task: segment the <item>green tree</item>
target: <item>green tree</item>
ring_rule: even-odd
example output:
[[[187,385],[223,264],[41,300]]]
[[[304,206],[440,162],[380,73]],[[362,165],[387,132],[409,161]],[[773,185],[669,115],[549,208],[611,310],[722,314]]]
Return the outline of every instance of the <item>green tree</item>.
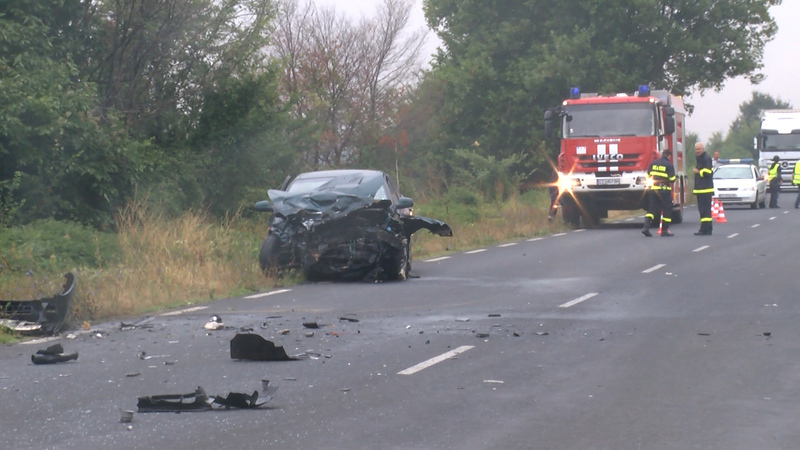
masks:
[[[68,219],[98,225],[110,223],[107,215],[131,187],[140,169],[137,159],[142,147],[129,139],[112,112],[104,114],[95,108],[95,86],[82,76],[81,65],[88,61],[91,47],[91,11],[89,3],[80,0],[26,1],[0,0],[0,29],[4,33],[0,45],[0,181],[0,222],[8,223],[29,221],[42,218]]]
[[[479,140],[481,151],[502,158],[521,151],[533,153],[541,141],[542,112],[560,101],[571,86],[579,86],[585,91],[610,92],[634,91],[636,85],[646,83],[653,87],[685,95],[694,91],[719,88],[727,78],[743,75],[757,83],[764,44],[775,35],[776,25],[768,13],[769,6],[779,4],[780,0],[573,0],[556,2],[540,0],[500,1],[425,0],[424,5],[427,22],[443,42],[430,77],[443,94],[438,117],[448,138],[443,148],[460,148]],[[530,158],[531,163],[543,164],[543,159]]]

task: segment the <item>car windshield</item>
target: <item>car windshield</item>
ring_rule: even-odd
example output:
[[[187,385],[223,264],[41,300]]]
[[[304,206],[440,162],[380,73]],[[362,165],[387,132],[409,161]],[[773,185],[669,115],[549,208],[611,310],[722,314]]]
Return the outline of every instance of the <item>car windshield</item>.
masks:
[[[288,186],[286,192],[295,193],[301,193],[310,192],[327,183],[334,179],[331,177],[319,177],[321,178],[316,178],[296,179]]]
[[[714,179],[752,179],[753,177],[752,169],[748,167],[724,167],[724,166],[717,169],[714,173]]]
[[[613,104],[602,104],[570,105],[566,111],[572,120],[568,121],[565,118],[564,137],[605,137],[628,136],[653,136],[655,127],[655,111],[653,105],[648,103],[617,103]]]

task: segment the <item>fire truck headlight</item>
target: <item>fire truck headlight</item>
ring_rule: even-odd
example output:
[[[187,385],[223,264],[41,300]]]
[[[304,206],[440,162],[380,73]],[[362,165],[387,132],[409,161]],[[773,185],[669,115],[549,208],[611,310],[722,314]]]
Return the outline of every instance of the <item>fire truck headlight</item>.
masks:
[[[558,182],[558,186],[559,192],[571,191],[575,186],[580,186],[580,180],[577,178],[563,177],[559,177]]]
[[[649,188],[650,188],[653,186],[654,182],[652,178],[651,177],[647,177],[644,182],[645,185]]]

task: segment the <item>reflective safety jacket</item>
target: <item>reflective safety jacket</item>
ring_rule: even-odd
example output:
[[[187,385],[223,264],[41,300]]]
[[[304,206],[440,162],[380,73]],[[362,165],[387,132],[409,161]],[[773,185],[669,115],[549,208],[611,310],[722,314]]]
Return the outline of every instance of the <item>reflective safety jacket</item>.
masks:
[[[798,161],[795,165],[794,167],[792,183],[794,185],[800,185],[800,161]]]
[[[653,180],[652,190],[671,190],[671,186],[675,179],[676,178],[674,166],[667,158],[661,157],[651,162],[647,173]]]
[[[769,183],[776,179],[779,184],[781,181],[781,168],[779,162],[774,162],[770,167],[768,171],[767,178]]]
[[[697,195],[700,194],[713,194],[714,192],[712,167],[713,161],[709,155],[705,151],[697,157],[696,167],[698,171],[694,178],[694,185],[693,194]]]

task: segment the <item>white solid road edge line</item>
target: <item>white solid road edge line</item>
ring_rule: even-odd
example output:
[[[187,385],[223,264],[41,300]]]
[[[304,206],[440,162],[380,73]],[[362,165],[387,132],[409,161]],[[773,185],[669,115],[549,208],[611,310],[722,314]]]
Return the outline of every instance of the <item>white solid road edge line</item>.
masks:
[[[652,267],[648,269],[642,271],[642,273],[650,273],[661,268],[665,266],[667,264],[659,264],[657,265]]]
[[[194,307],[176,311],[161,314],[161,316],[172,316],[179,315],[185,313],[193,312],[202,310],[208,308],[207,306],[197,306],[199,307]]]
[[[422,261],[424,262],[436,262],[445,260],[450,259],[450,256],[444,256],[440,257],[426,260]]]
[[[488,250],[486,249],[476,249],[478,250],[474,250],[465,252],[465,254],[474,254],[484,252]]]
[[[470,345],[465,345],[435,357],[411,367],[397,373],[400,375],[410,375],[448,359],[475,347]]]
[[[562,308],[567,308],[575,305],[591,298],[599,294],[597,293],[590,293],[583,296],[566,303],[565,303],[559,306]]]
[[[243,297],[246,299],[253,299],[260,298],[273,295],[282,293],[289,292],[292,290],[290,289],[283,289],[279,290],[255,294],[248,296]]]

